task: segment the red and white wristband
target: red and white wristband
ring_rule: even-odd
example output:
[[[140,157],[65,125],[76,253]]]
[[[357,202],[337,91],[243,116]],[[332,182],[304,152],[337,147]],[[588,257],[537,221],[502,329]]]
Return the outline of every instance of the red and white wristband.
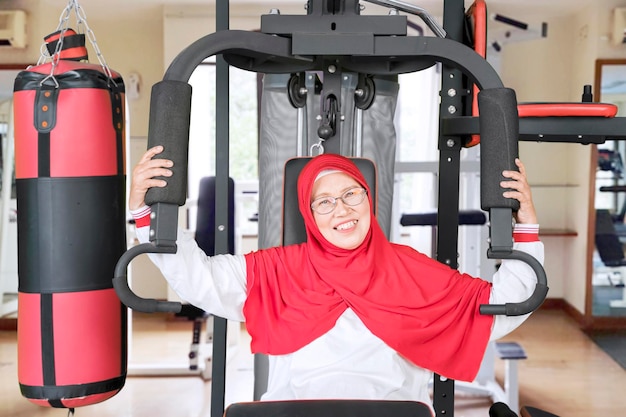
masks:
[[[539,241],[539,224],[515,224],[513,232],[513,238],[515,242],[535,242]]]
[[[150,225],[150,218],[151,210],[150,206],[145,205],[139,209],[133,210],[129,210],[131,215],[135,221],[135,227],[138,228],[148,226]]]

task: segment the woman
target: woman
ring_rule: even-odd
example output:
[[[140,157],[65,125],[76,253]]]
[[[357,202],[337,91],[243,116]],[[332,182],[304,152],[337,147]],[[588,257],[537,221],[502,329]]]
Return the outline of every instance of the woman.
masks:
[[[502,337],[523,322],[526,317],[483,316],[477,313],[481,304],[524,301],[533,292],[536,280],[533,271],[521,261],[505,260],[491,283],[458,272],[406,246],[391,243],[386,239],[373,214],[372,199],[367,183],[355,165],[347,158],[328,154],[315,157],[305,166],[298,180],[299,207],[305,222],[308,243],[267,249],[243,255],[222,255],[207,257],[198,247],[190,234],[180,236],[176,255],[150,255],[172,287],[182,299],[210,313],[233,320],[245,321],[250,334],[252,352],[269,354],[270,365],[268,387],[263,400],[322,398],[413,400],[431,404],[427,386],[432,372],[454,379],[470,381],[476,376],[488,341]],[[516,215],[515,246],[543,261],[543,245],[538,240],[538,226],[523,163],[516,161],[520,171],[505,171],[501,187],[513,190],[504,192],[505,197],[519,199],[520,208]],[[147,151],[134,170],[129,204],[136,221],[138,239],[143,242],[148,241],[149,210],[143,199],[148,188],[166,186],[166,181],[153,177],[171,175],[172,162],[154,157],[163,150],[160,146]]]

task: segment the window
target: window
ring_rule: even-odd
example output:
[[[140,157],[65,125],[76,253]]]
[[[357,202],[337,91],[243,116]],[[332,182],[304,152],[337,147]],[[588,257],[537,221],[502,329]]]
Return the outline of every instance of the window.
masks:
[[[439,65],[421,71],[399,75],[399,89],[395,120],[397,133],[396,156],[396,166],[393,215],[392,220],[392,241],[407,243],[426,254],[431,254],[432,229],[428,227],[412,226],[404,228],[400,225],[401,214],[431,212],[437,210],[437,182],[439,99],[440,79],[441,73]]]
[[[229,172],[235,183],[236,222],[236,252],[238,239],[243,234],[256,234],[256,223],[247,220],[257,212],[256,193],[258,189],[258,124],[257,73],[241,70],[231,66],[229,71],[230,85],[230,102],[229,106],[230,122],[230,140],[229,147],[230,157]],[[196,68],[189,81],[193,88],[189,146],[188,209],[188,226],[190,230],[195,230],[196,211],[195,206],[197,200],[200,180],[205,176],[215,176],[215,109],[216,97],[215,88],[216,76],[215,58],[211,57]]]

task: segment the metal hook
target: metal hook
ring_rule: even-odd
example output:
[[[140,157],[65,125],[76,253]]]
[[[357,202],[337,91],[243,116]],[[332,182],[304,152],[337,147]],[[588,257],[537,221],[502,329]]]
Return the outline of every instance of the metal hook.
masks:
[[[312,156],[312,157],[320,155],[324,153],[323,141],[321,138],[320,141],[318,143],[314,144],[310,147],[310,156]],[[316,155],[314,152],[316,150],[318,151]]]

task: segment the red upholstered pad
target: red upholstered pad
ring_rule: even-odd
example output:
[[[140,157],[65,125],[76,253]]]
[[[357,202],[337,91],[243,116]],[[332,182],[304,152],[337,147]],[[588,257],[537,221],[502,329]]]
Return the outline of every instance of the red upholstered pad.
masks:
[[[486,36],[487,32],[487,15],[486,4],[484,0],[475,0],[466,13],[472,20],[474,27],[473,35],[474,49],[481,57],[485,58],[487,50],[487,40]],[[475,84],[473,88],[474,99],[472,105],[472,116],[479,116],[478,102],[477,97],[479,90]],[[480,143],[480,135],[474,134],[464,146],[469,148]]]
[[[611,118],[616,115],[618,109],[616,105],[604,103],[565,103],[522,103],[518,104],[518,111],[519,117],[597,117],[604,117]]]

